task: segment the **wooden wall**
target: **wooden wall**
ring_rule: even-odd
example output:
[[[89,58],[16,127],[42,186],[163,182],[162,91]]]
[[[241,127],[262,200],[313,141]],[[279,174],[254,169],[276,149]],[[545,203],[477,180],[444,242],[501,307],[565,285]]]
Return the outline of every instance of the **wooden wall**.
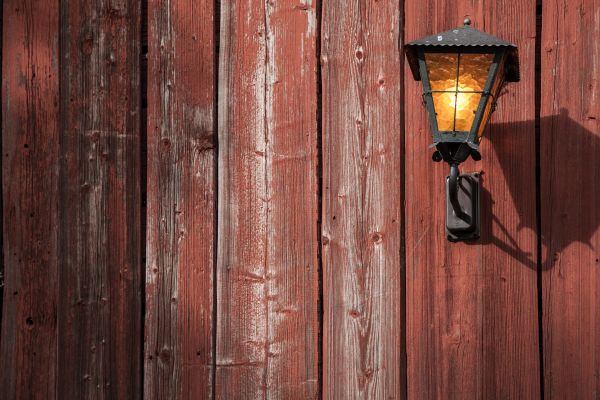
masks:
[[[600,110],[596,101],[600,93],[600,4],[591,0],[452,0],[319,0],[4,0],[2,4],[2,142],[2,261],[0,265],[0,399],[484,399],[596,399],[600,390],[600,210]],[[482,145],[483,161],[465,163],[462,170],[482,172],[482,239],[469,243],[448,243],[444,234],[444,179],[448,166],[431,162],[430,136],[419,83],[412,80],[404,59],[403,43],[459,25],[468,16],[476,27],[519,45],[522,82],[506,87]]]
[[[504,0],[491,3],[484,2],[456,1],[446,7],[436,7],[436,1],[405,2],[407,41],[448,29],[448,21],[458,21],[469,15],[477,28],[518,44],[521,63],[521,82],[507,86],[499,102],[481,149],[484,158],[479,162],[468,161],[461,166],[464,171],[480,171],[482,176],[482,238],[474,243],[450,243],[443,236],[445,212],[444,178],[448,172],[447,165],[431,163],[431,151],[424,151],[430,143],[428,123],[422,105],[420,83],[407,78],[405,101],[406,116],[405,135],[406,161],[406,242],[408,398],[474,398],[527,399],[540,397],[537,285],[535,81],[536,9],[534,1]]]
[[[544,4],[541,40],[541,108],[540,115],[541,211],[540,243],[541,247],[543,356],[545,392],[548,398],[592,398],[600,393],[600,243],[598,202],[600,198],[600,106],[596,100],[600,94],[599,67],[600,49],[597,38],[600,33],[600,4],[587,0],[577,0],[570,2]]]

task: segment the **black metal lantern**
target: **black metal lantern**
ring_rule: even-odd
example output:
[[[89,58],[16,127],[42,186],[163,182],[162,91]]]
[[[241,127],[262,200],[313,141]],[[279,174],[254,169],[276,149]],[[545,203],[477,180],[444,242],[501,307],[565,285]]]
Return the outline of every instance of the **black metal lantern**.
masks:
[[[438,162],[443,160],[450,164],[451,169],[447,181],[447,207],[446,230],[449,240],[465,240],[479,237],[479,176],[475,174],[458,175],[458,165],[470,156],[476,160],[480,160],[479,145],[488,121],[495,108],[498,95],[506,82],[519,82],[519,66],[517,46],[472,28],[470,20],[465,19],[464,26],[411,42],[406,45],[406,54],[414,79],[423,81],[423,102],[427,109],[435,148],[432,158]]]

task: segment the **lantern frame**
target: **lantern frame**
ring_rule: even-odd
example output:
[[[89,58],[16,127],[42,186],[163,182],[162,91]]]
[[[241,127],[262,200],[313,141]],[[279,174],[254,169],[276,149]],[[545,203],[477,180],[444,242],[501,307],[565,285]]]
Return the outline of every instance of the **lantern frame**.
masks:
[[[466,19],[462,27],[430,36],[408,43],[405,47],[408,62],[415,80],[422,81],[423,91],[423,102],[427,110],[430,127],[432,131],[433,145],[437,149],[433,154],[432,159],[438,162],[444,160],[450,165],[450,171],[446,179],[446,236],[449,241],[461,241],[477,239],[480,235],[480,177],[478,173],[460,175],[458,165],[470,155],[476,160],[481,159],[479,144],[489,121],[496,107],[498,97],[507,82],[516,82],[520,81],[518,51],[517,46],[485,33],[472,28],[470,19]],[[455,99],[454,107],[453,128],[457,128],[457,119],[458,97],[460,93],[478,93],[480,97],[469,131],[440,131],[433,96],[436,92],[454,93]],[[467,91],[459,89],[460,75],[460,54],[494,54],[490,63],[482,90]],[[457,54],[456,68],[455,90],[432,90],[426,55],[436,53]]]
[[[474,49],[468,48],[458,52],[450,52],[444,49],[437,49],[425,52],[422,48],[419,52],[419,64],[422,76],[423,91],[422,95],[429,115],[429,120],[432,131],[432,135],[435,143],[461,143],[466,142],[477,143],[479,142],[477,134],[479,128],[484,121],[482,119],[487,104],[491,99],[493,106],[497,99],[491,91],[492,86],[495,81],[499,66],[504,57],[504,51],[491,48],[485,49]],[[485,85],[482,91],[461,91],[458,93],[481,93],[481,97],[477,109],[470,131],[442,131],[438,127],[435,108],[433,102],[433,93],[440,92],[449,92],[441,90],[432,90],[431,86],[425,58],[425,53],[464,54],[493,54],[494,58],[490,65]]]
[[[405,46],[408,62],[415,80],[422,81],[423,90],[422,95],[432,133],[433,144],[438,152],[433,155],[434,162],[443,160],[449,163],[461,163],[471,154],[477,161],[481,158],[479,152],[479,144],[482,136],[477,135],[483,123],[485,128],[495,109],[498,97],[504,85],[508,82],[516,82],[520,80],[519,69],[518,51],[517,46],[471,27],[471,20],[465,19],[464,26],[423,38],[409,43]],[[449,91],[431,89],[430,78],[425,55],[430,53],[463,54],[494,54],[493,59],[490,64],[483,90],[471,91],[462,91],[457,89],[456,93],[481,93],[474,119],[469,131],[439,131],[433,99],[433,93]],[[489,115],[485,116],[487,104],[491,102]],[[501,79],[495,91],[497,93],[492,93],[497,79]],[[497,76],[501,68],[504,68],[502,76]],[[457,64],[457,76],[461,67]]]

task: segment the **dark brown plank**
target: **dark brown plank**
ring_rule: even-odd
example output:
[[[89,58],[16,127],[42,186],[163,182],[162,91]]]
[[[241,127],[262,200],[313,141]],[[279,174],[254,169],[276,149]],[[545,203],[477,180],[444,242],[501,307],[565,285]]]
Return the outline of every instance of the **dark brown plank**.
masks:
[[[217,302],[216,399],[246,399],[271,398],[294,399],[316,398],[318,389],[318,302],[317,221],[318,217],[316,73],[316,3],[289,0],[261,3],[233,0],[221,2],[221,23],[219,79],[219,196]]]
[[[59,336],[59,354],[57,396],[61,399],[138,398],[141,393],[141,301],[142,275],[140,253],[140,207],[139,127],[140,113],[139,66],[140,2],[121,0],[64,0],[60,2],[61,20],[61,131],[60,135],[61,157],[59,215],[59,250],[60,270],[58,324]]]
[[[0,356],[0,397],[8,399],[55,399],[57,345],[56,315],[57,307],[58,261],[57,255],[59,127],[58,118],[58,37],[59,33],[58,8],[40,0],[5,0],[3,4],[4,10],[2,72],[2,156],[5,281]]]
[[[401,338],[403,334],[401,303],[404,295],[401,283],[401,178],[402,174],[401,95],[401,55],[399,49],[401,34],[399,1],[363,1],[353,0],[346,2],[324,2],[322,25],[323,129],[323,268],[324,324],[323,353],[324,397],[338,399],[399,399],[404,397],[404,367]]]
[[[4,295],[4,259],[3,255],[0,259],[0,350],[1,348],[1,342],[2,338],[1,333],[3,301]],[[0,6],[0,66],[2,62],[3,49],[2,51],[3,41],[2,37],[3,29],[3,6]],[[0,247],[4,250],[3,225],[3,211],[2,200],[0,196],[0,225],[2,225],[2,228],[0,228]],[[1,178],[2,164],[3,160],[2,151],[2,140],[0,135],[0,176]],[[0,111],[0,128],[2,125],[2,114]],[[2,94],[2,87],[0,81],[0,97]]]
[[[600,92],[598,77],[600,73],[598,39],[600,24],[599,2],[592,0],[543,2],[543,28],[541,44],[541,183],[542,203],[541,216],[543,277],[542,288],[545,395],[547,399],[597,399],[600,392],[600,257],[599,209],[600,193],[600,113],[597,99]]]
[[[148,105],[148,205],[145,346],[145,399],[210,399],[212,394],[213,333],[213,270],[215,223],[215,187],[214,76],[215,53],[213,0],[190,0],[175,2],[163,0],[151,0],[149,4]]]
[[[473,20],[473,27],[516,43],[520,49],[522,82],[508,86],[498,106],[481,147],[483,161],[476,163],[469,161],[462,166],[463,172],[481,171],[483,175],[482,208],[482,239],[472,243],[451,243],[446,241],[444,231],[444,178],[448,172],[448,166],[431,162],[431,135],[421,97],[421,83],[413,81],[406,68],[406,196],[407,318],[408,392],[410,398],[507,398],[538,399],[540,394],[537,316],[535,172],[535,0],[506,0],[496,3],[480,1],[455,1],[442,4],[433,0],[406,3],[406,41],[461,25],[467,15]]]

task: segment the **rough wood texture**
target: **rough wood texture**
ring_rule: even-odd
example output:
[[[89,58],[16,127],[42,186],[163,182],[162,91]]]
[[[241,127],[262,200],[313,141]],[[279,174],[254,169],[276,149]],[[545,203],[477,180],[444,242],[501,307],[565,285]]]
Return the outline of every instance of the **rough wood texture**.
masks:
[[[401,97],[400,11],[398,1],[352,1],[345,2],[324,2],[322,25],[323,129],[323,225],[322,229],[324,318],[323,357],[324,398],[399,399],[404,397],[404,365],[401,339],[403,332],[402,320],[401,249],[401,120],[402,116]]]
[[[59,355],[57,395],[60,399],[137,398],[141,392],[141,299],[142,277],[140,253],[139,86],[140,3],[136,1],[114,0],[64,0],[60,2],[61,20],[61,132],[60,136],[61,156],[59,216],[59,250],[60,270],[58,322],[59,340]],[[46,9],[37,15],[45,15]]]
[[[541,183],[542,200],[541,204],[542,256],[543,277],[542,288],[545,394],[547,399],[597,399],[600,392],[600,255],[600,234],[598,230],[600,223],[600,135],[598,98],[600,91],[598,77],[600,73],[599,59],[600,11],[598,2],[593,0],[543,2],[543,29],[541,45],[541,130],[540,145],[542,178]]]
[[[0,356],[0,397],[8,399],[55,399],[57,343],[56,323],[58,268],[57,248],[58,170],[58,43],[59,28],[57,8],[48,6],[44,0],[5,0],[4,5],[2,87],[2,164],[4,216],[4,261],[6,269]]]
[[[2,234],[4,285],[0,329],[0,399],[27,399],[243,398],[422,399],[539,399],[542,382],[546,398],[597,398],[600,391],[600,210],[600,112],[598,108],[600,15],[598,0],[544,1],[538,90],[535,67],[536,0],[392,0],[325,1],[320,22],[317,0],[55,0],[4,0],[2,20]],[[460,25],[467,15],[475,27],[519,44],[522,81],[505,89],[482,146],[483,162],[466,162],[462,170],[483,172],[481,241],[451,244],[444,238],[444,181],[448,165],[431,163],[430,130],[421,101],[421,88],[405,66],[400,42]],[[141,128],[140,79],[141,19],[149,23],[148,126]],[[540,128],[540,186],[536,187],[536,122]],[[221,11],[220,60],[216,59],[215,27]],[[140,157],[145,147],[144,128],[148,130],[147,170]],[[535,96],[540,96],[541,119],[535,120]],[[148,188],[148,208],[145,212],[140,186]],[[323,280],[319,294],[319,250],[323,261]],[[536,216],[536,190],[540,197],[541,216]],[[219,148],[215,133],[218,96]],[[541,319],[543,342],[540,348],[538,326]],[[214,87],[218,60],[219,88]],[[145,322],[142,316],[145,284]]]
[[[216,134],[214,130],[214,70],[215,58],[213,0],[190,0],[175,2],[164,0],[151,0],[149,4],[148,135],[148,208],[146,294],[145,399],[210,399],[212,394],[213,332],[213,270],[215,223],[215,150]]]
[[[2,337],[1,333],[3,301],[4,295],[4,257],[0,255],[0,350]],[[4,252],[3,223],[4,220],[3,215],[2,197],[0,195],[0,246]],[[2,39],[3,28],[4,26],[2,17],[3,15],[3,6],[0,6],[0,66],[2,63],[2,58],[3,52],[2,48],[3,44]],[[1,132],[0,135],[0,180],[1,178],[3,169],[2,166],[4,156],[2,154],[2,145]],[[0,113],[0,128],[2,125],[2,117],[3,113]],[[2,84],[0,81],[0,97],[2,94]],[[1,104],[1,97],[0,100],[0,108]]]
[[[221,2],[221,54],[219,71],[219,204],[217,293],[218,297],[216,399],[243,398],[247,399],[268,398],[303,399],[316,397],[318,389],[318,302],[317,221],[318,217],[317,172],[316,3],[309,1],[267,1],[231,0]]]
[[[466,15],[472,19],[474,27],[516,43],[521,57],[521,83],[509,85],[499,103],[482,146],[483,162],[465,162],[462,172],[481,171],[483,175],[482,208],[482,239],[471,243],[448,243],[444,233],[444,178],[448,172],[448,165],[431,162],[431,138],[425,110],[421,103],[421,82],[414,82],[407,71],[406,111],[406,212],[408,398],[510,398],[533,399],[540,396],[537,317],[535,179],[535,70],[535,0],[506,0],[498,2],[470,1],[447,2],[444,7],[434,0],[406,3],[406,41],[461,25]]]

